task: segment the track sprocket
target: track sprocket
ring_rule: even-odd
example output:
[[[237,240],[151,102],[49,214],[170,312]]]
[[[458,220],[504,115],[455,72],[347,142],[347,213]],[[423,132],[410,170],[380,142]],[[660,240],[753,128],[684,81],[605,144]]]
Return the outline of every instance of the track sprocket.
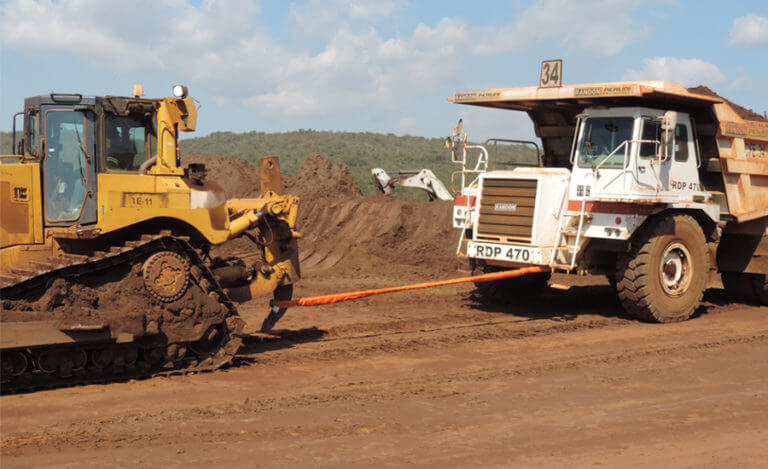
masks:
[[[173,251],[161,251],[153,254],[147,258],[142,267],[142,271],[145,287],[152,296],[163,302],[172,302],[182,297],[186,291],[190,280],[190,269],[188,261],[181,255]]]

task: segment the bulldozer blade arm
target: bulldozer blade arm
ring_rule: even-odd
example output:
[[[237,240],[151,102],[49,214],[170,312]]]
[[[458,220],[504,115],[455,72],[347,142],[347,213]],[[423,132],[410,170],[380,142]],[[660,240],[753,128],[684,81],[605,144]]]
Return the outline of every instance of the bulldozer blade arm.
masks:
[[[280,171],[279,158],[275,156],[269,156],[267,157],[259,158],[260,182],[260,189],[261,195],[271,191],[276,194],[281,194],[285,191]]]

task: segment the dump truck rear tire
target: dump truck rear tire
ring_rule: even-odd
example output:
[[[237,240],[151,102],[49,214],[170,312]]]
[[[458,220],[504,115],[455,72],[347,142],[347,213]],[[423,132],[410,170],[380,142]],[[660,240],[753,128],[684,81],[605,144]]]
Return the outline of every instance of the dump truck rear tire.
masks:
[[[691,216],[678,214],[652,220],[650,224],[641,229],[633,243],[630,253],[619,257],[617,262],[616,289],[624,310],[631,316],[644,321],[665,323],[682,321],[691,317],[700,303],[705,289],[709,267],[706,240],[699,224]]]
[[[721,275],[723,285],[728,295],[735,300],[755,304],[760,302],[758,293],[761,288],[764,289],[764,283],[765,275],[761,276],[738,272],[723,272]]]
[[[760,275],[755,275],[754,279],[756,292],[759,300],[760,304],[768,306],[768,275],[764,274]]]

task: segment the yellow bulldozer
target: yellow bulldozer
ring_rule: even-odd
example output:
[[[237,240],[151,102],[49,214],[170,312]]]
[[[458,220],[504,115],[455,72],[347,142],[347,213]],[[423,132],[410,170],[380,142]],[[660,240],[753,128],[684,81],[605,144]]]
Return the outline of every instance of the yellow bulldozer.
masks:
[[[13,155],[0,156],[0,297],[2,304],[0,351],[2,391],[27,390],[67,384],[215,369],[231,361],[241,343],[244,324],[234,303],[270,295],[279,300],[290,299],[293,285],[300,277],[295,227],[299,200],[284,193],[277,157],[260,159],[260,197],[251,199],[227,199],[221,185],[207,179],[204,164],[181,165],[179,135],[196,128],[197,109],[185,86],[174,86],[173,97],[146,99],[138,86],[129,97],[53,93],[25,99],[24,111],[14,116]],[[241,236],[252,241],[253,250],[242,258],[215,256],[215,248]],[[261,328],[268,331],[285,311],[272,307]],[[23,117],[23,131],[16,133],[16,122]]]

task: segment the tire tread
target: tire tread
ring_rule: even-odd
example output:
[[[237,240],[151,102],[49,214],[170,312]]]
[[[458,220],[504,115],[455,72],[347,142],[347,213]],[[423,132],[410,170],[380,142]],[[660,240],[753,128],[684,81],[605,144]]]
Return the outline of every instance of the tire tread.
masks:
[[[699,291],[696,300],[684,313],[674,317],[668,316],[656,306],[652,300],[648,285],[649,269],[651,262],[651,251],[655,239],[669,232],[679,223],[690,223],[698,227],[699,242],[706,246],[706,240],[703,232],[694,218],[688,215],[676,214],[654,220],[642,228],[629,253],[617,257],[616,286],[618,296],[623,308],[627,314],[639,320],[649,322],[674,322],[684,320],[693,315],[697,306],[703,298],[704,288]],[[709,267],[708,256],[705,256],[704,272],[708,271]]]

